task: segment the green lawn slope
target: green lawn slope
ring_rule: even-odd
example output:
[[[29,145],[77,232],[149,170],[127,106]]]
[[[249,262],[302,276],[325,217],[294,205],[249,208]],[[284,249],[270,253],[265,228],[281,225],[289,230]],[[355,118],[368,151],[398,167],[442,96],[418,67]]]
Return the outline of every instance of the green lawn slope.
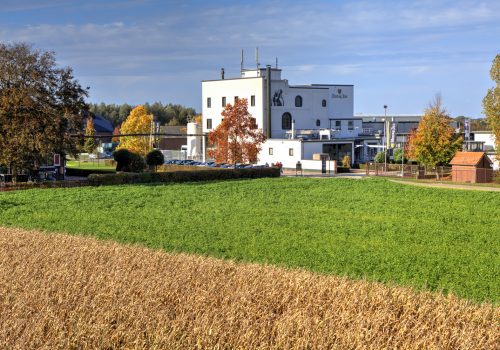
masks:
[[[500,193],[413,187],[389,182],[383,179],[321,179],[281,178],[187,184],[120,186],[21,191],[0,194],[0,226],[15,226],[88,235],[172,251],[179,251],[232,259],[304,268],[314,271],[411,286],[415,288],[454,293],[459,296],[481,302],[485,301],[497,304],[500,300]]]

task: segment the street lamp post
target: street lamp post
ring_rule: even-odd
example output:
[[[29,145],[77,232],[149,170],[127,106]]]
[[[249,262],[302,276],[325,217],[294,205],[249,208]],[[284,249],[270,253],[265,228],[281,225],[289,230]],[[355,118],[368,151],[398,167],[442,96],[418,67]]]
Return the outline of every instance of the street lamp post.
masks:
[[[387,129],[386,125],[387,119],[387,110],[388,106],[386,105],[382,106],[384,107],[384,171],[386,174],[387,170],[387,147],[388,143],[387,134]]]

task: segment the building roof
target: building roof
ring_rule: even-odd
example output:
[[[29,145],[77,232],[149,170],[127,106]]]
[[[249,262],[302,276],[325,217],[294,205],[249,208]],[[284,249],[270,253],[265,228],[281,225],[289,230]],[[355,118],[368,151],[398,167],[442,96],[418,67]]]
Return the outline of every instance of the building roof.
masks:
[[[182,136],[186,136],[187,132],[187,126],[183,125],[177,126],[172,126],[166,125],[160,127],[160,132],[168,134],[173,134]]]
[[[93,119],[94,123],[94,130],[95,128],[96,132],[109,133],[113,133],[114,129],[110,121],[101,116],[96,115]]]
[[[491,161],[485,152],[457,152],[453,159],[451,160],[450,164],[453,165],[461,165],[474,166],[478,165],[483,158],[484,157],[486,157],[489,163],[490,162],[491,164]]]

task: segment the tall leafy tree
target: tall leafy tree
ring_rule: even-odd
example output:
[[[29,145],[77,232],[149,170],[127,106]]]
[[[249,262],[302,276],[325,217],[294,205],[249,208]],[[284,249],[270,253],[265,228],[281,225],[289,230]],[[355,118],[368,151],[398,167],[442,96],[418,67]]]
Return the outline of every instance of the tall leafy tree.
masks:
[[[258,153],[261,149],[261,145],[265,140],[265,136],[261,129],[257,128],[256,120],[249,114],[247,100],[245,99],[240,99],[233,105],[227,104],[225,108],[221,114],[224,119],[208,136],[209,142],[215,147],[208,152],[209,156],[214,158],[217,162],[236,163],[251,163],[256,162]]]
[[[407,149],[407,153],[411,159],[417,160],[422,165],[430,166],[445,165],[449,163],[455,154],[462,146],[462,138],[455,131],[451,125],[452,119],[448,116],[447,111],[443,109],[440,96],[436,96],[435,100],[428,107],[417,129],[410,133]]]
[[[97,147],[96,139],[93,136],[95,135],[95,131],[93,119],[90,115],[87,119],[86,127],[85,132],[85,136],[87,136],[85,139],[84,147],[85,152],[89,153],[93,153]]]
[[[120,142],[120,138],[114,135],[120,135],[121,131],[119,127],[115,127],[113,131],[113,136],[111,141],[114,142],[120,143],[118,142]]]
[[[56,65],[55,54],[34,49],[26,43],[5,44],[0,43],[0,163],[9,167],[14,174],[22,170],[32,170],[49,159],[55,153],[76,155],[78,151],[78,138],[72,137],[76,134],[82,134],[82,117],[88,109],[85,99],[88,95],[87,90],[82,88],[74,77],[71,67],[61,68]]]
[[[495,87],[488,90],[487,94],[483,100],[483,112],[486,116],[487,122],[495,137],[495,146],[497,154],[500,158],[500,54],[497,54],[493,62],[490,72],[490,76],[492,80],[496,83]]]
[[[122,134],[149,134],[151,130],[151,126],[153,119],[153,115],[149,114],[144,106],[140,105],[132,110],[130,114],[121,126],[120,129]],[[116,149],[126,149],[132,152],[140,154],[144,156],[151,150],[150,139],[147,135],[145,136],[131,136],[121,137],[119,146]]]

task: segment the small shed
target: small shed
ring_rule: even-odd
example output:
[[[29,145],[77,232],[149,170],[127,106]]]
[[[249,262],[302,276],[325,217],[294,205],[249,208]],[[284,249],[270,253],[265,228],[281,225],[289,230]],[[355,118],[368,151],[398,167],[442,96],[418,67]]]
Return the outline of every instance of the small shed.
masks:
[[[452,166],[452,181],[457,182],[480,183],[487,183],[492,181],[493,173],[492,162],[485,152],[457,152],[455,156],[450,163]]]

